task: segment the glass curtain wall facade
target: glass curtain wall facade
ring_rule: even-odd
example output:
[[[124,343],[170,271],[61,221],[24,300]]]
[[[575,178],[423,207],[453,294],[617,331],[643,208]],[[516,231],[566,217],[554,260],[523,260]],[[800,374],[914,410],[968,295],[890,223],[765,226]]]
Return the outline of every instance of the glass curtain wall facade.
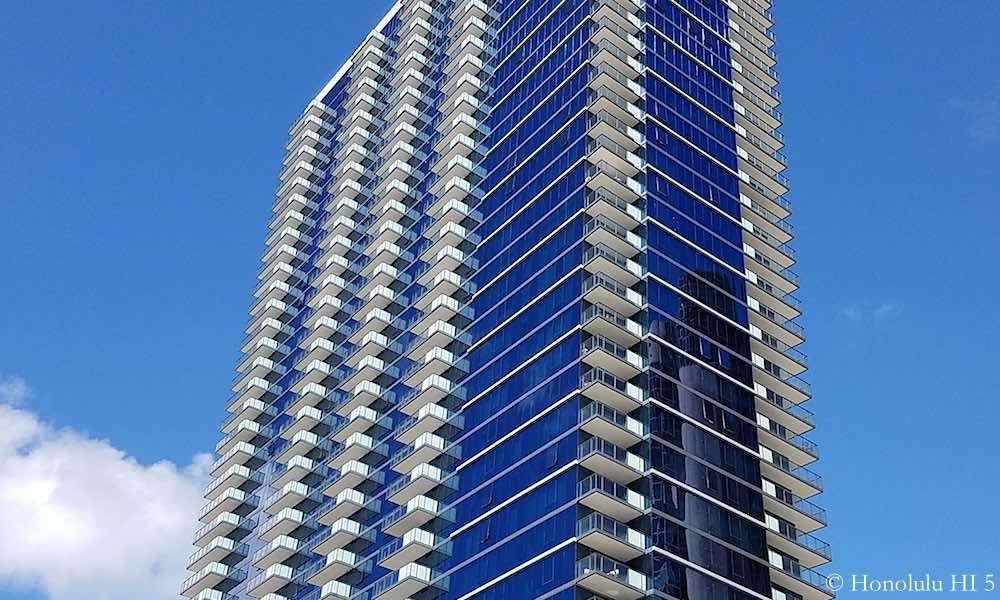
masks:
[[[524,597],[566,600],[647,598],[781,600],[830,598],[817,568],[830,560],[829,547],[814,534],[826,524],[825,511],[812,502],[823,486],[810,467],[818,452],[805,435],[812,428],[800,326],[783,154],[770,6],[760,0],[406,0],[396,4],[292,126],[226,421],[182,595],[197,600],[480,600]]]

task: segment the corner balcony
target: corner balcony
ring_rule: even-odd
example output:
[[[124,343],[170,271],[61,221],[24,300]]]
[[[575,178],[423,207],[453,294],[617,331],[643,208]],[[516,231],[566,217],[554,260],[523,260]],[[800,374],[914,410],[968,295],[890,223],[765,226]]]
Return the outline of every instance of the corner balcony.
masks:
[[[645,403],[645,395],[641,388],[627,381],[599,368],[592,368],[581,376],[580,386],[581,392],[585,397],[608,406],[626,414],[631,412]]]
[[[610,374],[623,380],[628,380],[642,372],[645,366],[645,361],[642,356],[611,340],[600,336],[591,336],[581,342],[581,359],[586,365]]]
[[[627,562],[645,553],[650,545],[649,536],[599,512],[594,512],[578,520],[576,529],[577,539],[579,543],[616,560]]]
[[[210,589],[224,593],[234,588],[246,578],[246,571],[218,563],[212,563],[187,579],[182,585],[182,595],[188,598],[205,597],[201,594]]]
[[[610,219],[600,216],[586,222],[584,226],[584,239],[594,247],[606,247],[629,259],[640,253],[645,244],[643,238],[625,227]],[[642,271],[636,272],[636,268],[622,265],[616,263],[619,268],[631,272],[633,277],[638,278],[642,276]]]
[[[393,392],[382,386],[372,381],[362,381],[348,394],[335,404],[333,409],[339,416],[346,416],[358,408],[365,407],[370,407],[378,403],[384,406],[392,403]]]
[[[426,290],[416,298],[413,306],[420,311],[426,310],[432,301],[441,295],[456,295],[457,292],[460,297],[465,297],[474,293],[476,289],[475,283],[449,270],[440,270],[428,284]]]
[[[190,555],[187,570],[197,573],[212,563],[219,563],[229,566],[234,566],[243,560],[249,553],[249,547],[247,543],[241,543],[227,537],[220,536],[215,538],[198,550]]]
[[[603,273],[594,273],[584,280],[583,289],[583,298],[592,304],[602,304],[627,318],[631,317],[641,310],[644,300],[641,294],[624,285],[613,278]]]
[[[294,576],[292,568],[283,564],[274,564],[269,567],[248,581],[246,586],[247,594],[256,598],[262,598],[268,594],[276,592],[292,582]]]
[[[399,423],[394,432],[395,439],[404,444],[411,444],[421,435],[425,433],[438,433],[446,438],[462,430],[463,418],[459,415],[438,404],[426,404],[416,414]]]
[[[362,522],[366,522],[378,512],[381,506],[381,500],[372,498],[355,489],[345,489],[319,507],[315,512],[318,522],[324,525],[330,525],[343,518],[348,518]]]
[[[757,412],[758,436],[762,444],[777,451],[796,464],[806,465],[818,459],[818,449],[815,443],[801,435],[796,434],[778,423],[773,421],[763,414]]]
[[[583,256],[583,263],[587,271],[591,273],[606,273],[627,286],[636,285],[646,273],[641,264],[629,258],[604,244],[599,244],[585,249]]]
[[[426,558],[435,553],[444,558],[447,553],[436,550],[438,546],[444,544],[445,540],[430,532],[418,528],[408,531],[400,538],[394,540],[380,550],[376,558],[378,564],[384,568],[395,571],[410,563]]]
[[[293,403],[286,408],[285,414],[289,416],[295,416],[301,411],[306,408],[314,408],[324,401],[330,391],[324,386],[314,383],[306,383],[298,393]],[[326,340],[317,340],[317,342],[326,342]],[[324,346],[324,344],[316,344],[316,346]]]
[[[607,440],[623,448],[628,448],[641,441],[648,431],[645,424],[614,409],[598,402],[592,402],[580,409],[579,418],[580,428],[591,435]]]
[[[643,475],[648,468],[647,461],[642,457],[627,451],[609,441],[598,438],[591,438],[578,445],[578,458],[581,466],[620,483],[626,484],[636,480]]]
[[[370,309],[359,313],[354,317],[359,323],[349,336],[348,341],[353,344],[357,344],[369,334],[374,333],[389,336],[395,336],[403,330],[405,324],[397,317],[383,309],[373,307]],[[380,270],[396,271],[396,267],[381,265]]]
[[[643,328],[638,321],[628,318],[604,305],[598,304],[589,306],[583,311],[582,320],[583,329],[591,334],[609,339],[625,347],[631,347],[640,342],[643,335]]]
[[[377,581],[364,600],[399,600],[432,598],[447,591],[447,578],[441,579],[439,574],[430,568],[416,563],[410,563]]]
[[[577,584],[581,587],[595,593],[621,600],[637,600],[644,597],[649,590],[648,578],[643,573],[636,571],[621,563],[599,553],[595,552],[577,561],[576,567]]]
[[[440,504],[434,499],[421,495],[411,499],[404,505],[388,514],[383,521],[383,530],[386,534],[399,537],[408,530],[419,527],[435,519],[441,509]]]
[[[645,193],[645,186],[638,181],[622,172],[607,162],[600,162],[593,165],[589,165],[587,169],[587,187],[592,190],[598,190],[605,189],[611,194],[623,199],[629,203],[633,202],[641,198]]]
[[[325,562],[319,570],[313,574],[305,573],[308,577],[306,581],[311,585],[320,586],[325,585],[346,575],[352,571],[365,565],[366,561],[362,558],[349,551],[341,549],[337,549],[327,555]]]

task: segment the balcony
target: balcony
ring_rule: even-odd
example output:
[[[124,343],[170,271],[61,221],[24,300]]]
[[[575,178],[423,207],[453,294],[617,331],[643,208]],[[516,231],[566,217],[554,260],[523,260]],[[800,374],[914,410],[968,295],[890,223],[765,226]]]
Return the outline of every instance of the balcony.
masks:
[[[581,429],[593,436],[608,440],[621,447],[628,448],[642,440],[647,432],[645,424],[614,409],[598,402],[592,402],[580,409],[579,420]]]
[[[272,481],[270,481],[270,485],[276,488],[280,488],[292,481],[302,481],[310,477],[315,478],[324,476],[328,469],[323,465],[304,456],[294,456],[288,460],[287,464],[282,465],[274,472]]]
[[[343,423],[333,430],[333,434],[331,438],[334,442],[343,444],[350,437],[356,433],[367,433],[371,428],[375,427],[378,422],[383,419],[383,416],[374,410],[366,406],[358,406],[350,412]],[[377,437],[376,434],[371,437]]]
[[[208,484],[204,491],[205,498],[211,501],[215,500],[226,490],[230,488],[235,488],[245,491],[252,491],[258,487],[263,483],[263,475],[258,471],[250,469],[242,465],[234,465],[229,468],[221,475]]]
[[[602,273],[594,273],[585,280],[583,286],[584,299],[593,304],[601,304],[626,317],[631,317],[641,310],[644,301],[642,295],[609,276]]]
[[[276,462],[283,464],[289,464],[295,457],[304,457],[317,448],[328,450],[333,447],[330,441],[315,433],[310,431],[298,431],[278,453],[275,457]]]
[[[636,571],[621,563],[599,553],[595,552],[577,561],[576,570],[579,586],[595,593],[621,600],[637,600],[645,596],[649,589],[648,579],[643,573]]]
[[[330,456],[327,463],[330,468],[339,469],[348,462],[355,461],[366,463],[373,463],[388,454],[388,445],[384,443],[379,444],[371,437],[362,433],[354,433],[346,439],[342,447],[333,452]]]
[[[421,529],[412,529],[381,549],[376,558],[379,565],[387,569],[395,571],[402,568],[407,564],[423,559],[436,552],[436,547],[445,541],[432,533]]]
[[[194,598],[210,588],[220,592],[227,592],[246,579],[246,571],[218,563],[212,563],[187,579],[182,585],[182,595],[188,598]]]
[[[300,551],[302,543],[298,540],[287,536],[279,536],[272,541],[255,552],[252,559],[252,563],[257,567],[262,569],[266,569],[276,564],[283,563],[291,558]]]
[[[323,493],[328,496],[336,496],[344,490],[353,488],[360,489],[371,488],[381,484],[384,479],[384,474],[370,466],[356,461],[349,461],[332,479]]]
[[[421,382],[419,386],[404,396],[400,401],[399,410],[404,413],[412,416],[425,406],[439,403],[449,396],[455,396],[464,399],[464,390],[447,379],[438,375],[432,375]]]
[[[291,481],[284,485],[267,498],[264,504],[265,511],[271,514],[276,514],[287,508],[291,508],[296,509],[314,493],[306,484],[298,481]]]
[[[796,557],[799,562],[806,567],[813,568],[827,563],[831,560],[830,547],[828,543],[812,535],[790,528],[782,527],[772,524],[773,517],[766,516],[769,523],[768,534],[768,544],[781,552]]]
[[[808,498],[822,492],[822,478],[816,473],[806,468],[791,462],[787,458],[775,453],[762,445],[761,476],[779,483],[796,495],[804,498]]]
[[[582,322],[584,330],[594,335],[606,338],[626,347],[630,347],[642,340],[643,328],[637,321],[630,319],[606,306],[598,304],[589,306],[583,311]]]
[[[441,456],[457,451],[457,449],[452,450],[445,439],[432,433],[425,433],[420,436],[410,445],[403,448],[394,455],[390,462],[390,468],[399,473],[408,473],[420,464],[433,462]]]
[[[353,489],[344,489],[317,509],[316,513],[318,522],[324,525],[330,525],[342,518],[351,518],[361,522],[365,522],[377,513],[382,504],[380,500],[370,498],[360,491]]]
[[[587,365],[596,369],[613,375],[618,378],[626,381],[642,372],[645,366],[645,360],[641,355],[626,348],[609,339],[599,336],[591,336],[581,342],[581,360]]]
[[[578,458],[581,466],[620,483],[627,484],[637,479],[643,475],[648,467],[646,460],[639,456],[629,452],[609,441],[598,438],[591,438],[578,445]]]
[[[329,553],[326,557],[325,564],[315,573],[308,577],[307,582],[312,585],[318,586],[322,586],[342,577],[351,571],[359,567],[365,561],[350,551],[338,549]]]
[[[218,458],[212,465],[210,471],[210,476],[217,477],[234,465],[246,465],[254,458],[258,451],[257,447],[251,444],[244,442],[237,442],[223,455]],[[247,465],[251,468],[256,468],[263,462],[259,460],[256,464]]]
[[[312,551],[321,554],[326,554],[341,549],[347,549],[353,551],[360,551],[371,545],[375,538],[376,533],[374,529],[367,528],[359,522],[345,518],[341,518],[330,525],[330,530],[317,538],[312,545]]]
[[[583,263],[589,273],[607,273],[617,280],[628,286],[638,283],[645,273],[643,267],[637,262],[628,258],[610,247],[603,244],[599,244],[584,251],[583,258]]]
[[[630,258],[641,252],[644,245],[642,237],[632,232],[623,226],[608,218],[600,216],[586,222],[584,229],[584,238],[590,245],[607,247],[626,258]],[[635,277],[641,277],[642,271],[637,272],[633,269],[619,264],[619,268],[632,272]]]
[[[248,581],[246,587],[248,595],[259,598],[277,591],[292,582],[293,576],[293,568],[282,564],[276,564],[269,567]]]
[[[772,567],[770,573],[772,583],[789,590],[803,598],[831,598],[835,595],[829,589],[827,576],[802,565],[774,551],[769,549],[769,556]]]
[[[442,484],[446,475],[444,471],[438,467],[424,463],[414,467],[409,473],[405,473],[391,484],[386,492],[386,496],[389,501],[398,505],[404,505],[415,497],[428,494],[435,488]]]
[[[230,538],[219,536],[212,540],[189,557],[188,570],[198,572],[212,563],[219,563],[231,566],[238,564],[246,557],[249,551],[248,544],[238,542]]]
[[[434,499],[421,495],[411,499],[404,505],[388,514],[383,522],[383,530],[386,534],[399,537],[408,530],[421,526],[435,519],[440,509],[439,503]]]
[[[268,519],[260,526],[259,537],[267,542],[271,542],[280,536],[287,536],[296,531],[306,523],[306,515],[301,511],[291,508],[287,508],[280,511],[276,514]]]
[[[227,488],[220,496],[203,508],[199,517],[199,521],[203,523],[209,523],[224,513],[234,513],[240,516],[245,516],[251,512],[259,504],[259,498],[239,489],[233,488]]]
[[[463,419],[455,413],[438,404],[426,404],[416,414],[401,422],[397,427],[394,433],[395,439],[404,444],[411,444],[420,436],[425,433],[438,433],[446,438],[460,430],[462,426]]]
[[[410,563],[377,581],[364,600],[403,600],[413,598],[429,598],[447,590],[447,578],[439,579],[439,574],[430,568],[416,563]]]
[[[578,520],[576,529],[577,539],[579,543],[616,560],[629,561],[645,553],[649,545],[649,539],[647,535],[631,528],[612,518],[598,512],[594,512]]]
[[[608,406],[622,413],[629,413],[645,403],[645,395],[641,388],[613,374],[598,368],[592,368],[581,376],[580,386],[581,392],[585,397]]]
[[[777,486],[772,482],[764,480],[763,484],[764,496],[764,506],[766,511],[795,525],[797,530],[805,532],[815,531],[827,525],[827,515],[825,509],[792,493],[786,489]]]

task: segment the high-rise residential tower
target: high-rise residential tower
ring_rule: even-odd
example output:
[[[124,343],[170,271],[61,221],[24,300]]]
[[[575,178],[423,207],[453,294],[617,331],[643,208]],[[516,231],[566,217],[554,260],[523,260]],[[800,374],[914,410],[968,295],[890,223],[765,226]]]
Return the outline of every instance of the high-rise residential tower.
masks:
[[[812,428],[805,371],[791,240],[771,18],[766,0],[404,0],[396,4],[292,126],[226,421],[183,595],[196,600],[475,600],[524,598],[635,600],[641,598],[781,600],[830,598],[815,568],[829,561],[829,547],[813,534],[826,524],[825,512],[810,500],[821,491],[821,479],[809,468],[818,450],[804,435]]]

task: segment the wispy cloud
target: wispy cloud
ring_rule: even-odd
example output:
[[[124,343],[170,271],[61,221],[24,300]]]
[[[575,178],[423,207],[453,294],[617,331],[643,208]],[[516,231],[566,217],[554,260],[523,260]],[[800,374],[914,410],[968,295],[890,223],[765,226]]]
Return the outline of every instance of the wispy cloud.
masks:
[[[47,424],[25,407],[16,405],[28,395],[29,386],[20,378],[6,378],[0,385],[0,525],[4,540],[0,545],[0,592],[4,583],[41,590],[49,600],[87,599],[92,600],[174,600],[184,577],[196,512],[202,503],[200,490],[207,479],[208,455],[200,455],[184,468],[167,461],[143,465],[107,441],[92,438],[71,429],[60,429]]]
[[[966,131],[970,138],[980,141],[1000,141],[1000,87],[996,87],[993,92],[976,98],[954,97],[949,102],[949,107],[964,116],[966,120]]]
[[[845,307],[841,311],[841,315],[849,320],[859,322],[865,321],[882,322],[900,316],[903,311],[903,305],[895,301],[889,300],[873,306],[865,306],[853,305]]]
[[[18,405],[24,402],[29,395],[30,391],[24,379],[14,376],[9,376],[0,378],[0,403],[11,405]]]

